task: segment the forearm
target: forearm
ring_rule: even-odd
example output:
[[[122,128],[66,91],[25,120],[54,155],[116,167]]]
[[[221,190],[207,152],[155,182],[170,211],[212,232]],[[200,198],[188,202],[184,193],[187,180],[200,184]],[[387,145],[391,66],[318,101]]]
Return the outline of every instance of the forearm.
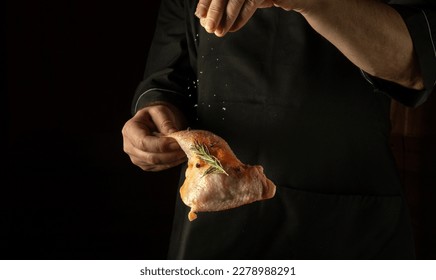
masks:
[[[401,17],[393,8],[379,1],[373,0],[319,0],[308,9],[299,10],[314,29],[334,45],[354,64],[366,72],[374,76],[394,82],[409,88],[423,89],[423,82],[413,48],[413,44],[406,26]]]

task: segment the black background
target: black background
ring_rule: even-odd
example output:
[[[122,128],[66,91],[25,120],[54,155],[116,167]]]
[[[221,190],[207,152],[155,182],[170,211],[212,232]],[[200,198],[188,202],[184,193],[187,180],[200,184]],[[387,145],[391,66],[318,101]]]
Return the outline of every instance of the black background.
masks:
[[[134,91],[142,77],[149,45],[153,35],[159,0],[137,0],[112,2],[99,0],[92,1],[76,0],[51,1],[9,0],[0,6],[2,39],[0,46],[1,84],[1,139],[0,232],[0,259],[165,259],[179,174],[179,168],[157,173],[147,173],[134,166],[122,149],[121,128],[130,117],[130,106]],[[435,258],[434,244],[436,229],[432,212],[427,209],[434,209],[434,161],[432,157],[431,163],[423,166],[428,179],[428,191],[415,182],[409,188],[408,197],[411,202],[414,227],[417,231],[418,258]],[[403,168],[402,172],[409,175],[419,170]],[[433,108],[424,106],[425,112],[435,112]],[[434,134],[433,121],[427,130]],[[416,163],[416,154],[412,154],[412,165]],[[424,155],[434,155],[421,148]],[[404,135],[400,146],[404,151]]]
[[[160,173],[147,173],[134,166],[122,149],[121,128],[130,117],[130,106],[135,88],[142,78],[148,49],[154,30],[159,1],[40,1],[18,0],[7,2],[2,24],[6,40],[6,56],[2,48],[2,69],[6,64],[6,76],[2,74],[2,93],[2,120],[2,162],[0,218],[1,235],[0,254],[1,259],[163,259],[166,255],[179,170],[174,169]]]

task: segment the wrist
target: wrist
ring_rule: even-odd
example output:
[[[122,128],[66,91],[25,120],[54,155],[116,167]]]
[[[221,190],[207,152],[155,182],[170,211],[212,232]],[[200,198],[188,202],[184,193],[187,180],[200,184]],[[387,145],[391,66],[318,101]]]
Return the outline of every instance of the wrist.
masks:
[[[305,16],[310,14],[314,14],[325,11],[328,7],[334,5],[334,3],[339,1],[331,0],[311,0],[313,1],[305,0],[272,0],[273,4],[277,7],[281,8],[287,11],[294,11],[299,13]]]

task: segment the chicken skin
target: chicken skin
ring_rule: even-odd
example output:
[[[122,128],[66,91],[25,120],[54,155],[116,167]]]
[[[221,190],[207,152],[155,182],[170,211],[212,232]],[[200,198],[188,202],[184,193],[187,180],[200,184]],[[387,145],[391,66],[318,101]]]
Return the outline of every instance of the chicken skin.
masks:
[[[167,137],[171,137],[175,139],[186,154],[188,158],[188,166],[185,175],[185,179],[183,184],[180,189],[180,193],[182,201],[191,208],[187,218],[191,221],[197,218],[197,212],[219,211],[234,208],[260,200],[270,199],[275,196],[276,187],[273,182],[266,177],[262,166],[258,165],[254,166],[247,165],[241,162],[235,155],[225,140],[218,136],[208,131],[202,130],[184,130],[169,134]]]

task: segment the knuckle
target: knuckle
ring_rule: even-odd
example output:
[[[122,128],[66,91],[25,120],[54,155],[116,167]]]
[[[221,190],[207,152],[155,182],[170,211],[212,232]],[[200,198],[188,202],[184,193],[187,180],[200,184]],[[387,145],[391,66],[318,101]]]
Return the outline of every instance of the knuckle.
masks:
[[[125,144],[127,143],[123,143],[123,152],[129,154],[129,150],[127,145]]]
[[[157,152],[162,153],[167,152],[169,147],[169,143],[166,142],[168,141],[159,141],[156,146]]]
[[[211,5],[208,11],[208,19],[211,16],[216,16],[222,13],[223,11],[223,7],[220,5],[213,5],[212,7]]]
[[[153,143],[153,144],[148,147],[151,148],[147,151],[154,153],[162,153],[166,151],[166,146],[164,141],[162,140],[154,142]]]
[[[224,20],[225,24],[229,25],[234,22],[237,16],[237,14],[233,12],[228,12],[228,14],[227,12]]]
[[[131,157],[131,159],[130,157],[132,163],[140,168],[145,171],[147,171],[149,168],[149,166],[144,164],[142,161],[136,158]]]
[[[148,142],[146,138],[142,139],[138,138],[133,144],[137,149],[144,151],[146,151],[148,146]]]
[[[257,1],[255,0],[246,0],[246,3],[245,1],[247,8],[252,9],[256,7],[257,5]]]
[[[204,2],[205,1],[201,1],[197,4],[197,8],[207,10],[209,6],[209,5]]]
[[[130,130],[131,123],[130,119],[129,121],[127,121],[124,125],[121,130],[122,135],[125,136],[127,135],[129,130]]]
[[[123,151],[131,157],[134,153],[133,152],[134,148],[130,142],[124,141],[123,144]]]
[[[144,161],[151,165],[157,165],[161,164],[161,161],[157,155],[153,154],[146,154],[144,157]]]
[[[172,123],[173,124],[174,123],[170,120],[168,119],[164,119],[166,120],[161,121],[159,128],[160,127],[164,129],[168,129],[173,127]]]

